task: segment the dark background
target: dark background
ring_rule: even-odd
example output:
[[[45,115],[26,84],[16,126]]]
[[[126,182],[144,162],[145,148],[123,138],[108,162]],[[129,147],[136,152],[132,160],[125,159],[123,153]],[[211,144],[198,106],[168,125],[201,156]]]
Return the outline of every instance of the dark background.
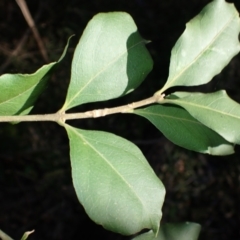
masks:
[[[48,239],[56,240],[69,239],[130,239],[105,230],[88,219],[77,199],[71,182],[68,141],[64,129],[53,123],[40,123],[22,123],[15,125],[1,123],[0,130],[0,228],[15,239],[19,239],[24,231],[35,229],[35,233],[28,238],[33,240]],[[131,140],[138,145],[166,187],[167,193],[163,209],[163,217],[162,222],[175,222],[190,221],[200,223],[203,228],[199,239],[240,239],[240,150],[237,145],[235,155],[223,157],[215,157],[188,151],[176,146],[170,142],[145,119],[135,116],[116,115],[99,119],[92,119],[71,122],[73,125],[86,129],[95,129],[109,131]],[[59,69],[52,77],[45,91],[38,100],[32,113],[49,113],[56,112],[63,104],[69,80],[71,61],[74,49],[88,21],[98,12],[117,11],[125,11],[131,14],[144,38],[153,41],[147,46],[154,60],[154,69],[143,84],[133,93],[123,98],[105,103],[90,104],[76,110],[91,109],[103,106],[114,106],[142,99],[150,96],[163,85],[167,77],[171,49],[185,27],[185,23],[197,14],[209,1],[205,0],[170,0],[166,1],[146,0],[115,1],[111,0],[86,1],[76,0],[38,0],[32,1],[28,0],[27,3],[32,14],[36,19],[37,26],[48,53],[50,61],[56,61],[60,56],[69,36],[75,33],[76,37],[71,42],[66,58]],[[0,74],[7,73],[32,73],[45,63],[31,31],[27,31],[28,27],[24,18],[16,2],[12,0],[0,0]],[[209,92],[224,88],[232,98],[240,102],[240,56],[234,58],[226,69],[207,86],[202,86],[200,90]],[[17,48],[24,36],[26,39],[17,55],[12,57],[13,50]],[[240,10],[240,2],[235,0],[236,7]]]

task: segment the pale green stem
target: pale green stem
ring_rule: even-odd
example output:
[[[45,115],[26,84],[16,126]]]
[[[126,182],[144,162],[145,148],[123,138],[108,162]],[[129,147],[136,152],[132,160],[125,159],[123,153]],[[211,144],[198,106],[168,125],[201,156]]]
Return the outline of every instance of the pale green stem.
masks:
[[[18,122],[47,121],[51,121],[58,122],[61,126],[61,123],[63,123],[67,120],[81,119],[88,118],[95,118],[118,113],[129,113],[133,111],[133,110],[137,108],[155,103],[158,103],[162,101],[164,97],[164,95],[158,96],[160,95],[155,95],[151,97],[140,101],[125,105],[117,107],[100,109],[88,111],[80,113],[70,113],[58,112],[53,114],[33,115],[26,115],[20,116],[22,115],[6,116],[0,116],[0,122]]]

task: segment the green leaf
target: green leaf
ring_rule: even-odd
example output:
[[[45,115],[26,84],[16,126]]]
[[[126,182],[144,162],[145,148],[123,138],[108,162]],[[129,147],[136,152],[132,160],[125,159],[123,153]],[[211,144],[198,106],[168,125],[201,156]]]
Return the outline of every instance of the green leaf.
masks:
[[[136,25],[129,14],[122,12],[98,13],[88,24],[83,34],[75,51],[72,65],[71,78],[65,103],[62,109],[64,111],[81,104],[91,102],[113,99],[126,94],[134,90],[145,78],[147,74],[151,71],[153,63],[150,55],[144,45],[148,42],[139,35]]]
[[[26,240],[30,234],[31,234],[35,231],[33,230],[31,231],[29,231],[25,232],[21,239],[22,240]]]
[[[0,229],[0,239],[5,240],[13,240],[13,239]]]
[[[201,228],[200,224],[185,222],[187,223],[178,223],[172,224],[169,223],[161,225],[159,232],[157,237],[155,237],[153,232],[151,231],[142,234],[132,239],[133,240],[196,240],[198,239]]]
[[[240,30],[240,25],[239,14],[233,4],[229,4],[222,0],[215,0],[207,5],[203,10],[186,25],[186,29],[177,42],[172,50],[170,64],[169,77],[165,85],[161,91],[162,92],[171,87],[176,86],[193,86],[207,83],[224,68],[235,55],[239,52],[240,48],[239,40],[238,38]]]
[[[103,225],[104,228],[126,235],[134,234],[143,229],[152,229],[155,234],[157,234],[162,213],[161,208],[164,200],[165,190],[161,182],[155,174],[141,152],[135,145],[128,141],[111,133],[95,131],[87,131],[74,128],[68,125],[64,125],[68,134],[70,141],[70,156],[71,160],[73,184],[79,200],[81,202],[90,218],[97,223]]]
[[[194,118],[184,109],[176,106],[168,105],[164,106],[160,105],[155,105],[143,109],[139,109],[134,111],[135,114],[145,117],[147,119],[157,127],[169,140],[178,145],[187,149],[203,153],[206,153],[214,155],[226,155],[234,153],[233,145],[228,142],[218,134],[201,123]]]
[[[4,74],[0,76],[0,87],[1,91],[0,98],[0,116],[23,115],[28,114],[32,109],[35,102],[39,96],[42,92],[51,74],[55,68],[65,56],[68,46],[70,38],[69,38],[68,42],[59,60],[43,66],[34,73],[32,74]]]
[[[164,224],[161,226],[158,237],[157,236],[156,240],[197,240],[199,236],[201,228],[200,224],[187,222],[186,223]]]
[[[226,91],[222,90],[214,93],[202,94],[204,93],[192,93],[178,92],[174,93],[164,100],[163,103],[169,103],[178,105],[184,108],[195,118],[199,121],[219,134],[223,137],[228,141],[232,143],[240,144],[240,105],[236,102],[229,98]]]

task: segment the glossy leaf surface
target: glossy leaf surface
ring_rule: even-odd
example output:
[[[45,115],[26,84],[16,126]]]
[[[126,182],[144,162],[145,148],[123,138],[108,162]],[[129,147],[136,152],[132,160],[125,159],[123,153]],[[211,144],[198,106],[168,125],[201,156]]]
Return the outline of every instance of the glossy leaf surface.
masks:
[[[228,141],[232,143],[240,144],[240,105],[236,102],[229,98],[226,92],[223,90],[213,93],[204,94],[202,93],[196,93],[176,92],[169,96],[170,99],[166,99],[165,102],[168,103],[176,104],[186,109],[192,116],[205,125],[212,129],[218,133]]]
[[[126,235],[134,234],[143,229],[152,229],[155,234],[157,232],[162,214],[161,209],[165,194],[165,189],[161,182],[155,174],[139,149],[132,143],[124,139],[110,133],[94,131],[87,131],[74,128],[68,125],[65,125],[70,141],[70,156],[71,160],[73,184],[79,200],[81,202],[90,218],[97,223],[102,225],[107,229]]]
[[[68,46],[69,40],[64,50],[62,55],[58,61],[43,66],[34,73],[32,74],[4,74],[0,76],[0,87],[1,91],[0,98],[0,116],[23,115],[28,114],[32,109],[35,102],[44,89],[49,78],[51,74],[54,69],[60,62],[64,57],[66,53]]]
[[[215,0],[207,5],[201,12],[186,25],[186,29],[177,42],[172,50],[170,64],[169,77],[163,89],[164,92],[168,88],[175,86],[193,86],[207,83],[226,66],[233,57],[239,52],[240,48],[239,40],[238,38],[240,30],[240,23],[239,14],[233,4],[229,4],[222,0]]]
[[[184,109],[177,106],[169,105],[155,105],[142,109],[138,109],[133,112],[137,114],[146,118],[158,128],[169,140],[178,145],[187,149],[199,152],[206,153],[214,155],[226,155],[234,153],[233,145],[228,142],[218,134],[198,121],[194,118]]]
[[[199,236],[201,228],[199,224],[187,222],[185,223],[173,223],[175,224],[169,223],[161,225],[159,232],[157,237],[155,237],[153,232],[151,231],[148,232],[136,237],[131,240],[197,240]]]
[[[64,111],[78,105],[85,103],[112,99],[127,94],[136,88],[145,78],[147,74],[151,71],[153,63],[150,55],[145,47],[146,41],[139,34],[136,26],[133,20],[129,14],[122,12],[98,13],[88,24],[83,34],[75,51],[72,65],[71,78],[68,90],[66,101],[62,109]]]

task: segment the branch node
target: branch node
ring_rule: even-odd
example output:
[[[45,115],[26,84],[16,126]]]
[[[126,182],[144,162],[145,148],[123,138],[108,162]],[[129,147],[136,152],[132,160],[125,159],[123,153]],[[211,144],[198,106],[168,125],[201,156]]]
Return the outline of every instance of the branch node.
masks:
[[[164,92],[163,94],[159,94],[157,93],[155,94],[154,95],[155,99],[156,97],[156,102],[159,103],[163,101],[165,96]]]
[[[92,111],[93,115],[93,118],[97,118],[103,116],[102,114],[103,110],[99,109],[98,110],[94,110]]]

